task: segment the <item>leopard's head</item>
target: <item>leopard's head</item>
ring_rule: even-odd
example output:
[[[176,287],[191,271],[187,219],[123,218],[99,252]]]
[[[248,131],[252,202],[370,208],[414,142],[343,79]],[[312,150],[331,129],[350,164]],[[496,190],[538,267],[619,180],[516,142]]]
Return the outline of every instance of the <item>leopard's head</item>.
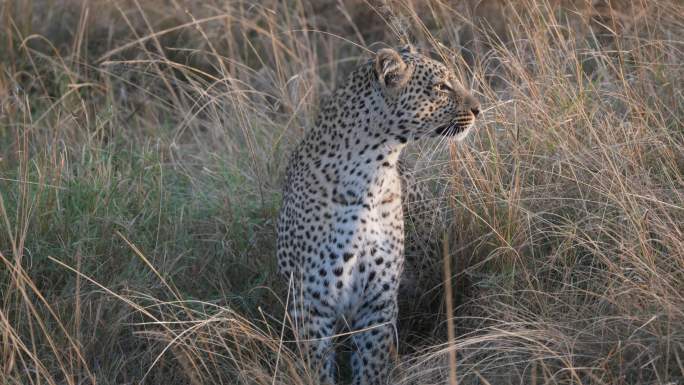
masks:
[[[374,77],[377,82],[377,88],[384,99],[386,119],[393,119],[396,123],[392,130],[401,138],[416,139],[427,137],[449,136],[461,140],[466,136],[480,112],[480,103],[461,84],[454,74],[442,63],[417,52],[410,45],[398,51],[391,49],[380,49],[373,60]]]

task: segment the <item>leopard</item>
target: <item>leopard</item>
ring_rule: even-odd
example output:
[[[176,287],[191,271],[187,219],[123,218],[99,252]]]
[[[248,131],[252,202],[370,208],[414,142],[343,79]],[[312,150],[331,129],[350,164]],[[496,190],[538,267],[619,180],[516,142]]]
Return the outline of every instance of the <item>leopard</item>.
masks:
[[[408,45],[400,48],[382,48],[355,68],[321,105],[313,126],[303,137],[292,153],[286,168],[281,207],[277,221],[276,255],[278,272],[287,282],[289,291],[287,313],[303,352],[307,367],[321,385],[336,384],[335,337],[344,327],[349,331],[351,343],[351,380],[354,385],[378,385],[387,383],[397,355],[398,290],[404,263],[404,210],[401,199],[409,185],[402,174],[400,155],[406,144],[425,138],[446,138],[462,141],[471,130],[480,111],[480,105],[473,93],[465,88],[450,68],[441,61]]]

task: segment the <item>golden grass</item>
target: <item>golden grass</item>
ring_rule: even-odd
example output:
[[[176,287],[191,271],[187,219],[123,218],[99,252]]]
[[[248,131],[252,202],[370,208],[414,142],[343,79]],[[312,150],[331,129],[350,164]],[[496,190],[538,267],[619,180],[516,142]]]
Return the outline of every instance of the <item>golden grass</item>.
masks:
[[[280,182],[289,151],[313,121],[318,103],[368,51],[409,40],[447,60],[479,97],[485,110],[476,132],[460,146],[426,141],[408,148],[426,182],[436,191],[450,235],[446,261],[440,251],[408,266],[420,264],[414,298],[402,298],[401,359],[394,384],[442,384],[455,375],[459,384],[675,384],[684,382],[684,64],[684,7],[679,1],[587,2],[528,0],[505,5],[500,2],[392,1],[204,1],[11,0],[0,3],[0,335],[0,384],[313,384],[284,314],[284,283],[274,274],[274,218],[278,208]],[[442,266],[452,267],[455,309],[445,305]]]

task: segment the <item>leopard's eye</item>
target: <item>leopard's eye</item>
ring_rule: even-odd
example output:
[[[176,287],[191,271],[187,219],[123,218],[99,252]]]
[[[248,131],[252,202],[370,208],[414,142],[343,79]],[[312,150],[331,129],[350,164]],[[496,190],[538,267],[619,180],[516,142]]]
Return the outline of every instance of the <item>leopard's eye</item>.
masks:
[[[436,90],[440,92],[448,92],[452,91],[452,89],[447,83],[441,82],[436,84],[432,87]]]

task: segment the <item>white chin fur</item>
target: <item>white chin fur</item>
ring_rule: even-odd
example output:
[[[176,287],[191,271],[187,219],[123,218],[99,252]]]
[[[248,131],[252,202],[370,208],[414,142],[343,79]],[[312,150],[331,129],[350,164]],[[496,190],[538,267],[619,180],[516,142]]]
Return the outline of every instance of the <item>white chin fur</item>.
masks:
[[[475,124],[469,124],[464,130],[450,137],[453,139],[457,141],[461,141],[467,137],[474,125]]]

